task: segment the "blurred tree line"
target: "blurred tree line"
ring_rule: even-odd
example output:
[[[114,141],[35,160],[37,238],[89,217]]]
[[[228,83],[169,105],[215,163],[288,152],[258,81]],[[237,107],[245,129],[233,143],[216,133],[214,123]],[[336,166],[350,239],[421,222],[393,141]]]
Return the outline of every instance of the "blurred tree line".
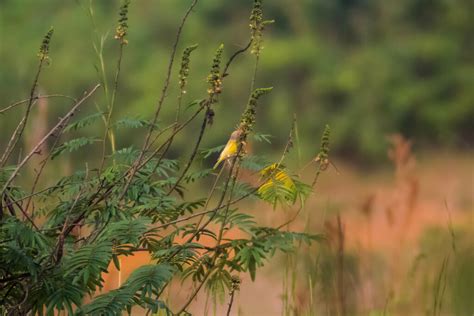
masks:
[[[388,1],[362,0],[272,0],[265,3],[267,17],[276,20],[267,30],[259,80],[261,86],[274,86],[273,93],[261,108],[259,133],[273,134],[272,143],[254,151],[281,150],[290,126],[293,113],[297,116],[301,154],[307,156],[315,152],[323,126],[329,122],[333,131],[332,149],[335,154],[359,162],[373,163],[385,155],[387,134],[399,132],[415,141],[419,147],[472,149],[474,129],[474,3],[469,0],[412,0]],[[92,44],[105,34],[104,63],[111,82],[116,62],[116,41],[112,40],[119,1],[65,1],[1,0],[0,5],[0,86],[0,108],[27,96],[37,60],[35,56],[42,36],[52,24],[56,29],[51,46],[51,66],[43,72],[40,87],[43,94],[59,93],[69,95],[78,95],[98,80],[96,68],[100,65]],[[118,96],[116,117],[133,114],[139,117],[147,117],[153,112],[177,25],[189,1],[180,0],[132,1],[130,12],[129,44],[124,51],[123,72]],[[194,43],[200,44],[191,61],[190,89],[186,103],[206,96],[206,79],[211,63],[211,56],[220,43],[224,43],[226,57],[247,44],[248,32],[241,31],[248,25],[248,11],[251,1],[219,0],[201,0],[185,29],[179,49]],[[246,104],[249,87],[243,84],[252,75],[246,70],[253,59],[247,56],[236,61],[231,76],[227,79],[220,104],[216,108],[215,122],[204,144],[209,147],[224,143],[237,123],[236,118]],[[67,107],[64,99],[48,99],[43,107],[37,106],[39,124],[53,124]],[[17,110],[3,114],[0,123],[0,146],[4,146],[24,111]],[[132,138],[142,137],[139,131],[120,135],[119,146],[130,144]],[[163,120],[172,119],[175,107],[170,98],[163,110]],[[181,148],[173,148],[175,156],[189,146],[185,135],[178,140]],[[39,127],[37,122],[28,127],[27,133],[34,136]],[[173,93],[177,91],[178,79],[176,72],[179,65],[175,65]],[[93,8],[94,22],[87,13]]]

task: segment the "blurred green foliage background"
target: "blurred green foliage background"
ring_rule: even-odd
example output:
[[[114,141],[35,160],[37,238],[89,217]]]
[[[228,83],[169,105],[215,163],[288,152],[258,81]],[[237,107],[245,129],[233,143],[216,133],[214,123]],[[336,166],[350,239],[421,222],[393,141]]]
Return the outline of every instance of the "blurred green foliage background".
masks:
[[[274,86],[273,94],[262,104],[257,126],[259,132],[274,135],[273,144],[261,150],[277,150],[282,149],[294,112],[297,116],[302,154],[309,157],[315,153],[323,127],[327,122],[333,129],[332,151],[338,155],[358,162],[373,163],[385,155],[387,134],[398,132],[415,141],[417,146],[438,149],[442,147],[472,149],[474,129],[474,3],[469,0],[410,0],[388,1],[362,0],[273,0],[265,2],[266,18],[276,20],[267,30],[257,86]],[[65,1],[1,0],[0,4],[1,108],[28,96],[37,61],[35,56],[43,36],[52,24],[56,29],[51,46],[51,65],[43,73],[39,83],[42,93],[61,93],[77,97],[99,80],[94,65],[98,64],[92,43],[99,36],[108,34],[103,51],[110,82],[116,65],[118,43],[113,39],[120,1],[92,1],[97,34],[87,12],[90,0]],[[115,118],[130,115],[145,118],[152,113],[160,92],[167,62],[178,24],[190,0],[141,0],[132,2],[130,9],[129,45],[125,49],[123,71],[118,94]],[[220,43],[225,43],[225,57],[247,44],[249,37],[248,16],[253,1],[218,0],[201,0],[186,26],[179,47],[178,59],[184,47],[196,43],[200,46],[192,55],[187,103],[206,95],[206,79],[214,51]],[[247,54],[235,63],[225,84],[220,104],[216,108],[216,121],[206,141],[206,145],[213,146],[223,143],[235,125],[248,97],[253,58]],[[23,112],[16,111],[0,121],[0,146],[4,145]],[[164,108],[162,121],[171,121],[176,103],[178,61],[175,65],[172,90]],[[50,99],[46,119],[52,124],[68,105],[65,100]],[[141,135],[137,132],[119,136],[119,144],[129,144]],[[178,140],[181,146],[186,146],[186,136]],[[174,148],[176,156],[180,149]]]

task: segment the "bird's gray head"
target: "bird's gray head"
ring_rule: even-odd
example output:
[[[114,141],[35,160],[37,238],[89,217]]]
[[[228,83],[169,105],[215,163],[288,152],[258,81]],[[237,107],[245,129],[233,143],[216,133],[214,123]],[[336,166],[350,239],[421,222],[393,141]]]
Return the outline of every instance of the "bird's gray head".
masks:
[[[239,129],[235,131],[231,134],[230,139],[233,140],[238,140],[240,137],[242,133],[243,132]]]

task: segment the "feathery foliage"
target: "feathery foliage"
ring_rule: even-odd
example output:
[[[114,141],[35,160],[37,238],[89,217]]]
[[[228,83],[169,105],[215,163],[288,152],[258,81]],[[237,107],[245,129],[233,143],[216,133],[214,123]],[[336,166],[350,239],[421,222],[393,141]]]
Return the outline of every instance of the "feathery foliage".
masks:
[[[285,148],[280,162],[273,162],[259,156],[247,155],[244,147],[247,141],[269,142],[270,135],[253,132],[256,124],[257,108],[272,88],[253,88],[240,119],[233,122],[241,132],[237,157],[216,175],[211,167],[213,158],[224,146],[204,150],[199,145],[214,114],[211,106],[217,102],[233,60],[252,47],[251,53],[260,54],[264,22],[261,1],[256,1],[251,14],[252,44],[234,53],[224,64],[224,46],[220,45],[215,53],[207,80],[209,87],[205,98],[193,100],[182,114],[178,105],[177,118],[168,125],[166,118],[158,120],[161,106],[170,93],[168,89],[177,47],[187,18],[197,2],[191,4],[180,25],[160,99],[152,119],[124,117],[117,120],[111,116],[114,105],[120,106],[118,91],[123,51],[129,37],[128,13],[131,3],[125,0],[119,9],[119,19],[115,37],[120,43],[117,53],[118,60],[113,84],[109,83],[103,51],[107,36],[100,37],[100,48],[94,43],[100,65],[98,69],[107,110],[100,111],[100,100],[93,100],[99,109],[78,119],[73,118],[74,111],[97,91],[97,85],[77,101],[56,127],[16,164],[10,156],[15,146],[7,146],[0,170],[0,187],[4,188],[0,196],[0,314],[21,315],[32,313],[52,315],[65,311],[70,315],[117,315],[138,306],[151,312],[169,311],[162,294],[172,280],[178,278],[195,285],[190,299],[177,313],[185,312],[195,295],[203,288],[219,302],[223,302],[226,294],[240,290],[240,274],[248,272],[252,280],[256,279],[257,270],[278,252],[291,252],[302,242],[322,241],[321,236],[263,226],[247,211],[250,206],[241,202],[251,198],[258,203],[269,202],[275,209],[279,206],[290,207],[300,202],[302,206],[312,189],[281,163],[290,149]],[[149,264],[137,268],[123,284],[108,292],[102,292],[105,273],[121,273],[122,259],[139,252],[146,252],[153,258]],[[187,164],[168,153],[177,135],[187,128],[204,113],[202,128]],[[191,45],[184,50],[179,71],[180,105],[185,93],[192,53],[198,45]],[[75,166],[70,175],[62,175],[57,166],[66,160],[65,152],[84,157],[85,165]],[[116,139],[117,131],[144,133],[144,143],[124,145]],[[24,167],[36,155],[43,155],[40,168],[30,175]],[[40,51],[42,60],[48,59],[52,29],[44,39]],[[327,159],[329,132],[323,138],[321,158]],[[229,231],[241,231],[246,238],[235,239],[230,237]],[[251,181],[240,175],[243,169],[254,173]],[[18,126],[23,127],[32,112],[28,111]],[[88,133],[102,128],[102,138]],[[94,157],[98,145],[102,146],[102,156]],[[257,66],[248,81],[254,83]],[[14,132],[12,140],[16,143],[21,136]],[[110,155],[104,147],[108,140],[111,146]],[[94,10],[89,8],[89,16],[94,20]],[[192,192],[192,185],[198,185],[200,189]],[[66,132],[69,140],[60,139]],[[179,119],[180,113],[187,118]],[[91,301],[85,304],[86,296]]]

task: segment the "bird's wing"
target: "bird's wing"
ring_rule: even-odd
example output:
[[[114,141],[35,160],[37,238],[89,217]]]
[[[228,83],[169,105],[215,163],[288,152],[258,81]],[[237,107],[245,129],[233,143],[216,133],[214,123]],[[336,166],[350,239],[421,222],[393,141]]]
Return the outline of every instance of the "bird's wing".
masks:
[[[237,150],[237,144],[235,141],[229,140],[228,142],[222,151],[216,163],[213,168],[215,169],[222,161],[234,155],[236,155],[235,154]]]

